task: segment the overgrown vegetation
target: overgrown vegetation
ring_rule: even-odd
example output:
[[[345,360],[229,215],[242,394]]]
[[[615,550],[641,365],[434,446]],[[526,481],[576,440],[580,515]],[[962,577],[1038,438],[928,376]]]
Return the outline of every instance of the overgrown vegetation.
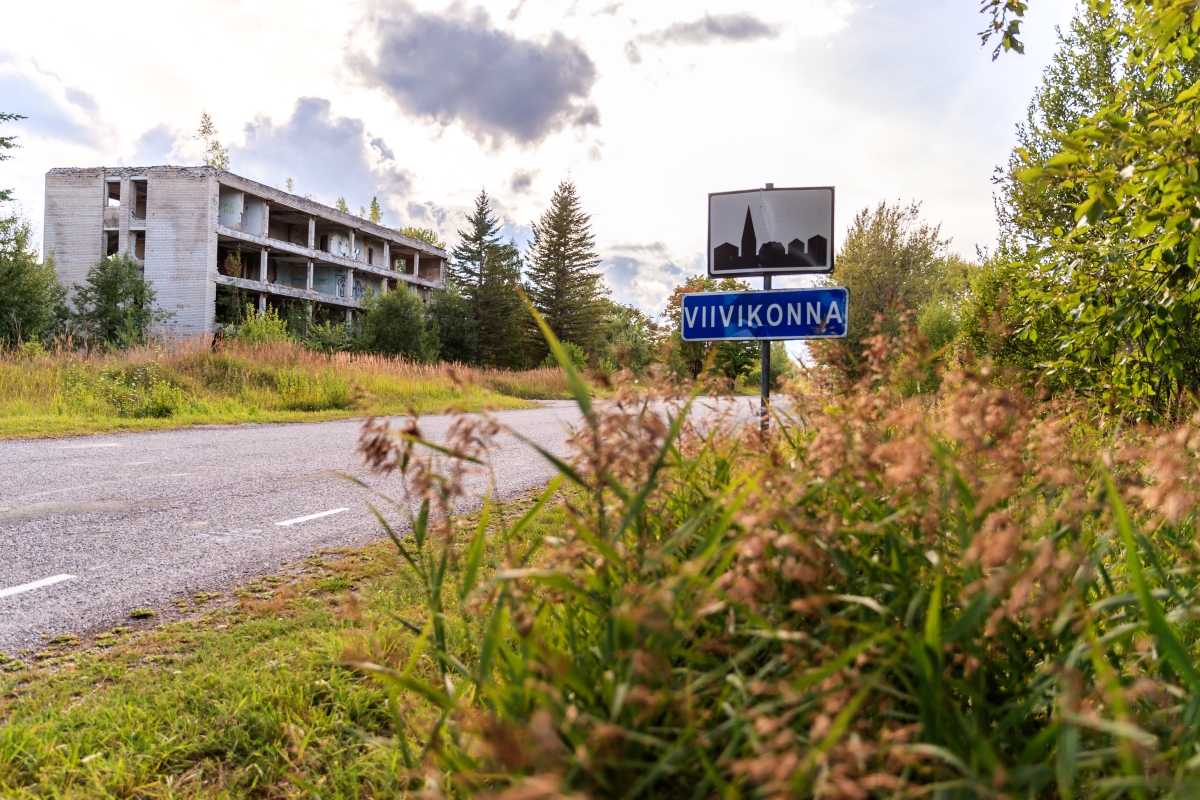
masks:
[[[583,416],[577,453],[542,497],[546,502],[562,481],[575,486],[566,527],[543,547],[517,545],[538,507],[497,534],[513,545],[499,564],[486,558],[487,516],[472,532],[452,523],[463,471],[485,456],[488,426],[462,420],[447,445],[459,460],[448,468],[422,449],[416,425],[396,436],[379,425],[365,427],[362,451],[379,472],[400,471],[423,505],[411,537],[394,542],[427,597],[422,613],[395,621],[395,656],[362,653],[355,666],[398,693],[394,749],[411,785],[440,795],[681,797],[759,794],[782,797],[1007,796],[1187,795],[1193,788],[1200,702],[1194,532],[1200,485],[1200,426],[1132,432],[1113,439],[1090,427],[1086,406],[1040,405],[976,372],[947,374],[932,403],[907,398],[898,387],[931,363],[927,352],[892,352],[884,335],[869,341],[863,378],[800,399],[777,419],[780,435],[765,439],[731,424],[690,418],[684,405],[664,417],[630,394],[614,405],[596,407],[573,376]],[[471,625],[458,622],[459,603],[470,610]]]
[[[42,260],[32,242],[32,231],[29,221],[17,215],[0,216],[0,294],[0,344],[10,346],[29,341],[47,341],[64,329],[67,321],[67,310],[64,303],[65,293],[57,280],[53,257]]]
[[[1194,4],[1183,0],[1085,0],[1081,15],[1063,35],[1060,49],[1030,107],[1027,123],[1001,182],[1003,241],[977,292],[971,341],[974,349],[1009,363],[1032,366],[1045,376],[1045,389],[1088,396],[1106,407],[1108,414],[1135,421],[1188,418],[1200,380],[1197,334],[1200,319],[1200,280],[1197,275],[1200,180],[1196,172],[1195,128],[1200,102],[1197,14]],[[989,2],[1005,45],[1010,45],[1025,4]]]
[[[451,408],[527,408],[531,399],[566,397],[566,380],[557,368],[515,372],[421,364],[378,355],[318,352],[284,340],[254,345],[231,341],[214,350],[205,344],[179,345],[169,350],[144,347],[108,352],[43,349],[39,344],[0,352],[0,437],[58,435],[112,430],[184,427],[192,424],[321,420],[368,414],[436,413]]]

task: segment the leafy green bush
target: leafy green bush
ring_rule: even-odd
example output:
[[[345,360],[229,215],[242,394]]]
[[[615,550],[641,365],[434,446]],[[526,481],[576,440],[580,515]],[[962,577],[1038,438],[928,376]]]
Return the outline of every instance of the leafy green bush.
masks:
[[[67,311],[64,300],[66,293],[57,279],[53,254],[41,260],[32,243],[33,237],[31,225],[28,220],[13,215],[0,217],[0,294],[0,343],[10,345],[39,338],[50,339],[64,327]]]
[[[513,521],[483,518],[471,532],[454,527],[452,510],[465,494],[463,469],[486,455],[486,426],[461,419],[446,444],[426,449],[414,423],[397,436],[378,422],[365,426],[361,449],[376,470],[401,470],[422,501],[409,538],[394,540],[416,583],[427,588],[427,609],[380,637],[405,656],[356,665],[396,689],[396,758],[409,772],[412,788],[454,796],[512,790],[512,796],[677,797],[1036,797],[1190,795],[1200,771],[1200,557],[1193,541],[1200,495],[1200,427],[1127,437],[1116,449],[1066,407],[1035,409],[1024,396],[966,372],[946,376],[935,402],[908,402],[893,388],[925,353],[892,353],[882,336],[867,342],[868,373],[857,385],[796,401],[777,434],[765,439],[720,419],[689,420],[686,405],[661,416],[644,400],[593,406],[563,346],[554,346],[584,414],[572,460],[554,460],[560,473],[527,515]],[[569,524],[557,539],[528,540],[524,531],[565,484]],[[504,559],[485,564],[483,541],[488,535],[504,543]],[[460,581],[445,581],[450,561],[461,565]],[[459,463],[438,466],[449,452]]]
[[[372,295],[364,300],[358,323],[355,347],[362,351],[387,355],[401,355],[416,361],[431,362],[437,359],[439,346],[437,332],[429,323],[424,304],[415,293],[406,289],[398,289],[383,295]]]
[[[312,350],[325,353],[345,352],[351,349],[352,339],[346,324],[326,320],[318,324],[310,325],[303,342],[304,346]]]
[[[243,320],[237,327],[236,340],[244,344],[262,344],[274,342],[285,342],[293,340],[288,328],[287,322],[274,307],[269,307],[261,314],[255,313],[252,306],[247,306]]]
[[[90,269],[83,285],[76,286],[72,300],[72,325],[83,339],[95,345],[126,348],[146,342],[153,325],[169,320],[174,314],[154,307],[156,293],[151,283],[143,277],[141,265],[129,255],[107,256]]]
[[[574,368],[578,370],[583,370],[587,368],[589,363],[587,355],[583,348],[571,342],[563,342],[562,346],[569,357]],[[556,368],[560,365],[555,355],[552,351],[544,360],[540,366],[544,368]]]

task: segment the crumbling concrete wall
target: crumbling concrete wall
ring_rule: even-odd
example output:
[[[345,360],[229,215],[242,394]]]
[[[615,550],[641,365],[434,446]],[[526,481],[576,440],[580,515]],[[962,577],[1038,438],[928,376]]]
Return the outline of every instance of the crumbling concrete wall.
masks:
[[[168,167],[146,169],[148,182],[145,277],[153,282],[158,307],[174,313],[174,317],[164,324],[164,333],[186,337],[215,332],[215,310],[217,263],[217,242],[218,182],[207,170]]]
[[[104,253],[105,243],[103,229],[105,194],[105,169],[99,168],[90,170],[52,171],[46,175],[45,213],[43,254],[54,254],[58,279],[67,287],[83,283],[90,268],[99,262]]]

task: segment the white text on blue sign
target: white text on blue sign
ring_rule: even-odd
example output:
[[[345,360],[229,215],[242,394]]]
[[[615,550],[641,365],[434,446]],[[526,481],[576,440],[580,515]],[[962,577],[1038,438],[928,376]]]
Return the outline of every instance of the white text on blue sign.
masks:
[[[687,341],[776,340],[825,338],[840,338],[845,336],[848,316],[848,291],[843,287],[769,290],[738,292],[691,293],[682,297],[682,339]]]

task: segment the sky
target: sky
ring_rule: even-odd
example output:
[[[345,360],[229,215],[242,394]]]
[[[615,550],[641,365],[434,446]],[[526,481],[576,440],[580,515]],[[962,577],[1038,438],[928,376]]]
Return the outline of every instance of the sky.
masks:
[[[0,188],[14,188],[18,204],[40,230],[46,172],[50,168],[201,163],[203,146],[192,136],[204,111],[210,113],[236,173],[280,188],[291,177],[296,192],[330,204],[341,195],[356,210],[378,196],[388,225],[433,227],[451,246],[479,191],[487,190],[508,236],[524,246],[558,183],[573,180],[590,219],[612,298],[658,314],[675,284],[704,271],[708,194],[763,186],[836,186],[835,246],[856,211],[883,201],[921,201],[923,213],[965,258],[995,243],[992,175],[1013,147],[1014,132],[1055,46],[1055,27],[1070,21],[1072,0],[1033,1],[1025,25],[1026,54],[993,58],[977,37],[984,24],[977,0],[714,0],[700,3],[670,0],[353,0],[349,2],[204,0],[65,2],[13,4],[0,31],[0,110],[28,117],[0,128],[23,146],[0,166]]]

